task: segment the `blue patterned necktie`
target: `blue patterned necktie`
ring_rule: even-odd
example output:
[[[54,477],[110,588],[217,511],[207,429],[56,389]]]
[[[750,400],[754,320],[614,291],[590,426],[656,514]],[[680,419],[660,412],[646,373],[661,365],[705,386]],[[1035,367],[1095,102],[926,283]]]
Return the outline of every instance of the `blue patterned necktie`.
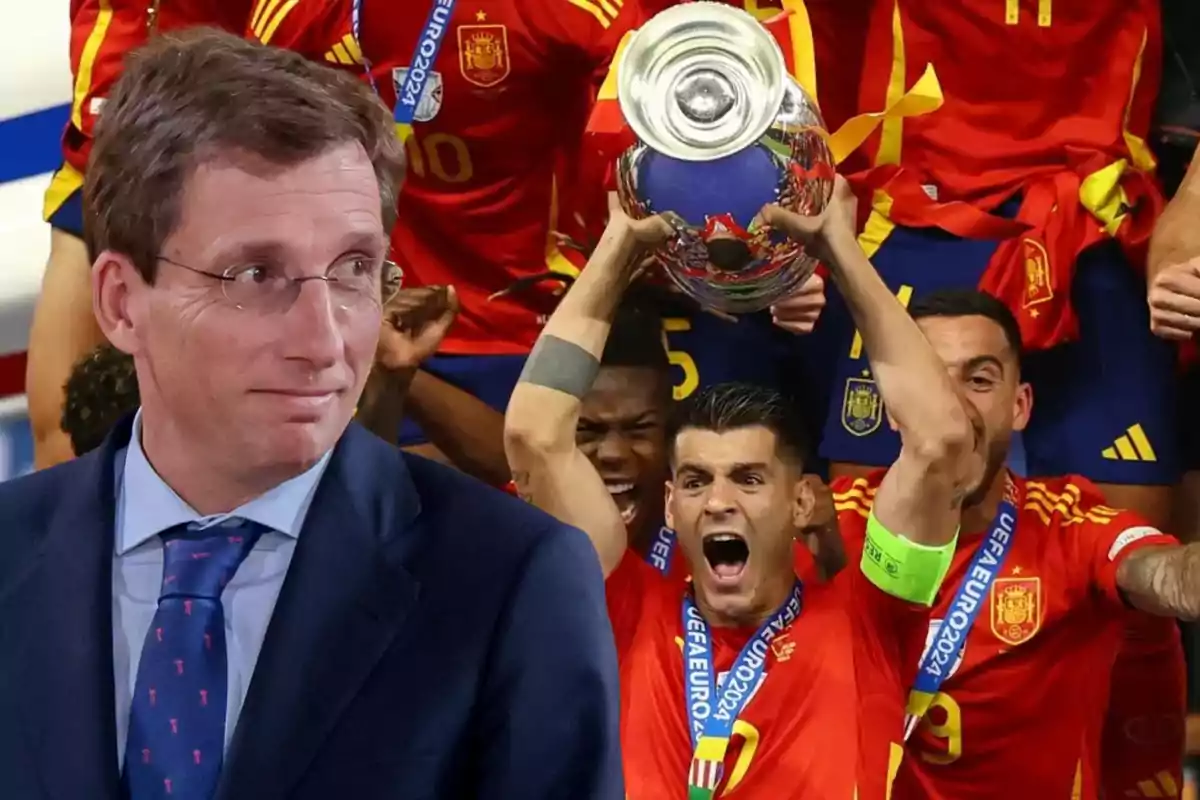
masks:
[[[210,800],[215,793],[224,751],[227,686],[227,662],[222,591],[263,531],[261,524],[232,518],[203,530],[193,523],[162,535],[164,546],[164,569],[159,603],[141,653],[131,710],[125,760],[124,780],[130,800]]]

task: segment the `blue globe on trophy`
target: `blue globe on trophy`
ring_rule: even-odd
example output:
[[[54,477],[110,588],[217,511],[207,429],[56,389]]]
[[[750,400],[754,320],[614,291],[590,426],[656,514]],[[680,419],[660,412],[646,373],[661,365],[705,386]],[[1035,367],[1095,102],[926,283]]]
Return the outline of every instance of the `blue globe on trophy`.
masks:
[[[677,233],[654,253],[668,276],[682,291],[706,307],[732,314],[759,311],[794,292],[813,272],[817,263],[800,245],[761,221],[761,207],[774,202],[803,215],[819,215],[831,199],[835,172],[824,123],[814,100],[788,74],[784,56],[773,36],[748,13],[716,2],[691,2],[669,8],[649,20],[629,41],[618,65],[618,99],[622,113],[639,141],[617,159],[617,191],[623,210],[635,219],[661,213]]]

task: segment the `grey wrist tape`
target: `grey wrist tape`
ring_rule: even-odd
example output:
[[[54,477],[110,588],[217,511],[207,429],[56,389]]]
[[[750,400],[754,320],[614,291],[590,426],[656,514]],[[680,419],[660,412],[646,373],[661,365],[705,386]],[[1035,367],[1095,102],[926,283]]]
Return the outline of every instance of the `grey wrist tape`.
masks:
[[[591,389],[600,365],[599,360],[586,350],[572,342],[550,335],[542,334],[534,345],[518,381],[554,389],[580,399]]]

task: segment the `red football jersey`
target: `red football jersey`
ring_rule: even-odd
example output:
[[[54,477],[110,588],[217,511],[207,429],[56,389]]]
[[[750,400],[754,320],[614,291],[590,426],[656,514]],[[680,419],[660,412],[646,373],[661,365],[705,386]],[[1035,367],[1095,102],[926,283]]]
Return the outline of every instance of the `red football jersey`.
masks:
[[[860,102],[865,108],[880,108],[887,97],[911,86],[929,63],[934,64],[946,98],[942,108],[926,116],[888,122],[881,136],[876,163],[899,164],[917,173],[941,202],[963,199],[989,209],[1037,176],[1061,171],[1083,155],[1095,152],[1129,158],[1131,148],[1142,149],[1148,133],[1161,72],[1161,34],[1159,0],[965,0],[949,3],[938,0],[913,0],[909,2],[875,2],[872,12]]]
[[[64,135],[64,161],[80,173],[84,171],[90,150],[92,129],[103,102],[121,72],[122,63],[126,53],[147,41],[152,31],[165,32],[196,25],[210,25],[241,33],[253,0],[185,0],[160,4],[156,14],[151,10],[153,5],[142,0],[73,0],[71,7],[70,59],[74,85],[71,119]]]
[[[1034,481],[1016,478],[1018,517],[1010,550],[967,637],[965,647],[927,713],[910,738],[893,788],[893,800],[971,800],[975,798],[1095,798],[1094,769],[1100,747],[1098,718],[1108,695],[1110,673],[1126,626],[1127,611],[1116,586],[1116,571],[1122,560],[1140,547],[1177,543],[1132,513],[1104,507],[1099,491],[1085,479],[1075,476]],[[964,533],[933,611],[931,630],[945,614],[986,532]],[[835,504],[843,511],[855,506],[864,518],[881,472],[854,482],[855,496],[835,493]]]
[[[1146,142],[1161,75],[1161,34],[1159,0],[969,0],[957,1],[876,2],[871,12],[860,100],[862,107],[874,108],[901,95],[930,63],[936,68],[946,101],[938,111],[918,118],[886,120],[868,148],[877,166],[855,177],[861,191],[876,190],[874,210],[897,224],[915,227],[939,227],[962,237],[1003,240],[978,287],[1003,299],[1017,317],[1026,347],[1041,350],[1078,337],[1078,323],[1070,299],[1075,261],[1081,251],[1109,235],[1120,242],[1133,264],[1140,264],[1163,197],[1150,173],[1155,162]],[[1024,199],[1015,222],[988,213],[1019,191]]]
[[[253,0],[185,0],[160,4],[156,12],[145,0],[72,0],[70,7],[70,34],[69,53],[73,83],[71,114],[62,136],[63,165],[55,175],[45,195],[43,214],[48,221],[81,186],[91,148],[94,126],[104,101],[121,73],[124,57],[128,52],[145,43],[153,32],[164,32],[197,25],[213,26],[240,33],[244,26]]]
[[[753,798],[847,800],[885,800],[891,773],[899,761],[905,691],[912,681],[928,622],[928,610],[898,601],[877,590],[861,574],[856,561],[830,583],[806,583],[802,612],[792,627],[773,641],[764,679],[757,686],[734,728],[717,796]],[[692,753],[685,703],[682,616],[683,584],[666,579],[632,552],[609,578],[606,587],[621,669],[622,711],[621,729],[627,797],[631,800],[655,800],[685,796]],[[713,628],[713,664],[721,680],[754,630]]]
[[[1102,720],[1103,729],[1099,776],[1104,798],[1181,796],[1183,786],[1181,754],[1185,750],[1187,703],[1187,673],[1177,620],[1130,611],[1120,652],[1114,665],[1107,709]]]
[[[577,149],[596,88],[622,35],[642,21],[638,0],[458,0],[417,111],[412,136],[405,142],[410,167],[399,205],[399,221],[392,239],[394,256],[413,285],[455,284],[462,302],[458,319],[441,347],[445,353],[523,353],[529,350],[556,298],[549,287],[535,287],[513,295],[491,298],[520,278],[541,273],[562,258],[549,243],[556,193],[575,190],[554,185],[559,155]],[[268,22],[252,20],[251,34],[268,43],[289,48],[364,75],[363,60],[371,65],[374,81],[385,104],[393,108],[433,1],[363,0],[359,42],[351,32],[351,0],[307,0],[283,3],[262,0],[276,15]]]

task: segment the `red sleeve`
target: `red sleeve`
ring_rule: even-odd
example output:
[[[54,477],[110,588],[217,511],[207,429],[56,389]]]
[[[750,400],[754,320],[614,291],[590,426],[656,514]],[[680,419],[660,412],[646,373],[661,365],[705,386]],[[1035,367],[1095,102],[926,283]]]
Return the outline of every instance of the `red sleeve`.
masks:
[[[615,0],[524,0],[530,5],[531,23],[556,46],[579,55],[592,76],[596,87],[602,82],[619,43],[626,33],[639,27],[645,19],[641,0],[624,0],[620,3]]]
[[[351,3],[344,0],[255,0],[245,31],[246,38],[295,51],[314,61],[323,61],[336,66],[361,68],[361,54],[351,32]]]
[[[80,173],[84,172],[90,151],[94,126],[102,105],[120,74],[125,54],[146,42],[148,35],[147,4],[114,4],[97,0],[76,0],[72,5],[69,53],[73,83],[73,94],[70,119],[63,137],[64,161]]]
[[[1117,586],[1116,576],[1120,564],[1131,554],[1146,547],[1180,544],[1176,538],[1159,530],[1135,513],[1097,505],[1086,509],[1080,528],[1079,546],[1082,550],[1082,562],[1088,565],[1091,585],[1105,602],[1121,609],[1127,608]]]
[[[846,566],[836,580],[845,596],[853,634],[855,679],[858,693],[859,735],[858,796],[862,798],[882,798],[886,796],[894,749],[902,742],[907,694],[912,685],[923,650],[929,625],[930,609],[902,601],[879,590],[863,574],[860,567],[867,520],[883,470],[864,478],[833,480],[830,486],[846,551]]]
[[[648,582],[661,577],[632,549],[627,549],[620,563],[608,576],[605,583],[607,605],[619,658],[626,653],[635,633],[641,615]]]

